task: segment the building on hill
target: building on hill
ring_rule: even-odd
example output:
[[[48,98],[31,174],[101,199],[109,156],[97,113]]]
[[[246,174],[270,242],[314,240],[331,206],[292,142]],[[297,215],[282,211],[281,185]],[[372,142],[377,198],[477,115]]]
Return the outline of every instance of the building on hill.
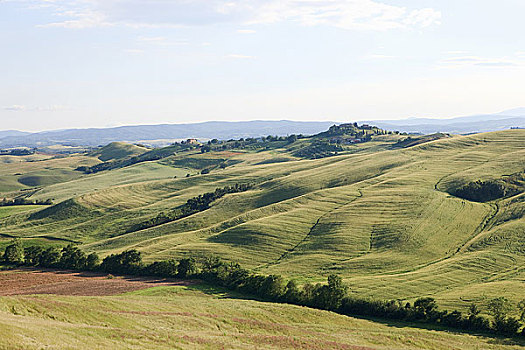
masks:
[[[188,138],[190,139],[187,139],[185,143],[188,144],[197,144],[199,143],[197,139],[193,138]]]

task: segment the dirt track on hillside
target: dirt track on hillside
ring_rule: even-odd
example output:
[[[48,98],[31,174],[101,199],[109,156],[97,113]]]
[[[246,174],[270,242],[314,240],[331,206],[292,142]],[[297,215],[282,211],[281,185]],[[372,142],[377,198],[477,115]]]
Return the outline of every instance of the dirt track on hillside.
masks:
[[[171,279],[165,279],[150,277],[122,276],[117,276],[113,277],[107,274],[88,272],[56,271],[45,269],[17,269],[19,270],[0,271],[0,296],[40,294],[72,295],[83,296],[91,296],[114,295],[137,290],[149,288],[157,286],[167,286],[188,285],[192,283],[191,281],[183,281]]]

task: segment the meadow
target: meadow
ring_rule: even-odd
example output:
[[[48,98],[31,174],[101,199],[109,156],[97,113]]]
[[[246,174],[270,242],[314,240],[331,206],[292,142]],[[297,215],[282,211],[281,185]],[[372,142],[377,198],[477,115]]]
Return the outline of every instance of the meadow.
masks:
[[[146,261],[213,255],[263,274],[280,274],[300,283],[322,281],[331,273],[341,275],[353,296],[412,301],[421,296],[434,296],[441,308],[466,310],[473,301],[482,306],[493,297],[503,296],[515,303],[524,298],[525,282],[525,197],[524,192],[486,202],[476,202],[450,195],[458,186],[479,180],[496,180],[525,171],[525,130],[507,130],[474,135],[432,138],[408,147],[399,146],[400,135],[381,135],[368,142],[349,146],[337,155],[318,159],[301,159],[293,154],[309,140],[302,140],[272,148],[202,153],[197,150],[94,174],[83,174],[73,169],[101,163],[100,154],[79,154],[63,158],[43,157],[38,160],[21,157],[15,162],[2,162],[0,197],[18,195],[40,200],[53,199],[55,205],[48,207],[0,208],[0,248],[9,243],[12,237],[19,237],[28,244],[61,245],[75,241],[85,252],[96,252],[102,256],[128,249],[138,249]],[[255,186],[246,192],[229,194],[213,202],[210,208],[175,221],[136,231],[131,228],[163,212],[181,206],[190,198],[228,186],[251,183]],[[134,148],[105,154],[105,159],[139,154],[146,151]],[[230,162],[223,168],[215,167],[207,174],[200,174],[202,169],[217,160]],[[19,179],[31,175],[32,183]]]
[[[0,348],[35,349],[50,348],[101,349],[140,349],[144,348],[167,349],[223,348],[248,349],[258,348],[281,349],[446,349],[518,349],[524,345],[520,341],[480,335],[446,332],[440,329],[422,329],[413,324],[401,322],[383,322],[353,318],[302,307],[249,300],[235,294],[203,284],[194,284],[187,286],[162,286],[143,289],[116,295],[81,296],[45,295],[0,296]],[[24,272],[9,272],[15,274]]]

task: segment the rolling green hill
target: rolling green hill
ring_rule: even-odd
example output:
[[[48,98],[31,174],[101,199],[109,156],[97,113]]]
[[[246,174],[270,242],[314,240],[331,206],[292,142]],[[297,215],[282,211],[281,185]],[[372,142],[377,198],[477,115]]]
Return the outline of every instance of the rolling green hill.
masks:
[[[132,156],[137,156],[144,153],[149,150],[146,148],[122,142],[113,142],[91,153],[90,152],[90,156],[96,157],[102,161],[116,160],[126,158]]]
[[[226,154],[217,149],[203,154],[193,151],[118,169],[104,171],[43,187],[29,197],[37,199],[54,198],[58,201],[68,200],[41,213],[14,213],[0,220],[0,233],[31,239],[59,239],[80,242],[83,249],[104,255],[130,248],[139,249],[148,261],[193,255],[217,255],[262,273],[277,273],[303,281],[318,281],[333,272],[343,276],[353,294],[377,298],[411,300],[426,295],[435,297],[443,307],[465,309],[473,301],[481,304],[496,293],[515,301],[520,299],[525,283],[525,230],[523,189],[510,195],[484,202],[472,201],[451,195],[461,186],[476,181],[503,181],[507,175],[519,174],[525,170],[525,130],[509,130],[500,132],[450,137],[441,135],[399,145],[400,135],[374,135],[372,141],[344,146],[344,151],[319,159],[300,159],[295,152],[313,144],[316,140],[302,139],[289,143],[280,141],[271,147],[247,148]],[[178,220],[138,231],[131,229],[138,224],[183,204],[189,199],[220,187],[245,183],[255,184],[249,191],[227,195],[211,204],[211,208]],[[228,159],[230,166],[213,168],[209,174],[202,175],[192,159],[215,159]],[[68,159],[70,165],[80,162],[81,156]],[[33,170],[29,167],[22,170],[23,174]]]

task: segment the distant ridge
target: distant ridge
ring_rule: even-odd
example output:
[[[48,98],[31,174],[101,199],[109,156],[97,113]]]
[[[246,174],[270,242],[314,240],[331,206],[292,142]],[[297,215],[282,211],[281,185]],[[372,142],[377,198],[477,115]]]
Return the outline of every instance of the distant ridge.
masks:
[[[0,139],[7,137],[18,137],[28,135],[31,133],[14,130],[6,130],[4,131],[0,131]]]
[[[188,138],[207,139],[234,139],[272,135],[283,136],[294,134],[312,135],[327,130],[331,125],[340,124],[332,121],[294,121],[286,120],[272,121],[257,120],[236,122],[216,121],[197,123],[126,126],[108,128],[96,128],[57,130],[34,133],[28,133],[17,131],[0,131],[0,148],[15,147],[43,147],[57,144],[71,146],[96,146],[103,145],[113,142],[143,142],[161,140],[165,144],[173,140],[179,140]],[[445,119],[423,118],[411,118],[399,120],[365,120],[358,122],[374,125],[387,130],[396,130],[402,132],[428,134],[443,132],[443,133],[464,134],[504,130],[514,127],[525,127],[525,108],[516,108],[499,113],[468,116]],[[345,122],[353,122],[352,119]]]
[[[227,122],[219,121],[185,124],[171,124],[128,126],[109,128],[74,129],[55,131],[49,131],[17,136],[9,136],[0,138],[0,147],[42,147],[57,144],[76,146],[94,146],[103,145],[117,141],[137,142],[148,140],[163,140],[192,138],[203,139],[233,139],[274,135],[283,136],[291,134],[315,134],[325,130],[335,123],[330,121],[318,122],[308,122],[283,120],[279,121],[257,121]]]
[[[419,133],[428,134],[441,132],[459,134],[463,134],[496,131],[508,129],[515,127],[525,127],[525,108],[517,108],[494,114],[476,115],[444,119],[424,118],[411,118],[399,120],[368,120],[362,122],[373,124],[381,128],[391,130],[396,130],[402,132]]]

